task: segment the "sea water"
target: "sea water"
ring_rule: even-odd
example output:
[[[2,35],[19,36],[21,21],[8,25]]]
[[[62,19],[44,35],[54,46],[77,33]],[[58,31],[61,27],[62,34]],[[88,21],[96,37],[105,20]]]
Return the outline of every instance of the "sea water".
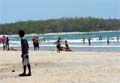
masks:
[[[70,50],[79,51],[120,51],[120,41],[119,43],[120,37],[120,31],[106,31],[108,32],[102,31],[104,32],[84,32],[80,33],[82,32],[70,33],[50,33],[42,34],[30,35],[26,35],[26,37],[29,43],[30,48],[33,48],[33,44],[32,39],[34,36],[38,36],[40,40],[40,50],[55,50],[56,48],[55,42],[59,36],[61,39],[61,44],[64,48],[65,44],[64,46],[64,41],[67,40],[70,48],[72,49]],[[11,36],[9,37],[10,41],[9,40],[10,44],[10,47],[12,47],[16,48],[20,47],[20,38],[17,36]],[[88,40],[90,38],[91,45],[89,45]],[[85,39],[85,43],[84,44],[83,39]],[[2,44],[0,44],[0,47],[2,47]],[[109,39],[109,43],[107,43],[108,41]]]

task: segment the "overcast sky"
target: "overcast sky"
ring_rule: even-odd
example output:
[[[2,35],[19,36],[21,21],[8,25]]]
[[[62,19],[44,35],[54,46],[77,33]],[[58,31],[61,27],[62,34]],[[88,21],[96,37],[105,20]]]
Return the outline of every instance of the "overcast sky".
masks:
[[[21,21],[33,20],[50,19],[66,17],[87,17],[87,16],[103,18],[115,18],[120,19],[120,0],[0,0],[0,23],[5,23]]]

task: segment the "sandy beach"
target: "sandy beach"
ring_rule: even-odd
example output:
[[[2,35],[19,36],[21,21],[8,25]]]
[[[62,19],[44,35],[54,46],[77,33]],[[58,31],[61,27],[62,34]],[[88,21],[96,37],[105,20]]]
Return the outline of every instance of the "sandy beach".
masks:
[[[22,67],[20,55],[22,53],[19,51],[0,51],[0,83],[120,83],[120,52],[66,52],[56,53],[56,51],[30,51],[30,60],[32,68],[32,76],[30,77],[18,77],[18,74],[22,73]]]

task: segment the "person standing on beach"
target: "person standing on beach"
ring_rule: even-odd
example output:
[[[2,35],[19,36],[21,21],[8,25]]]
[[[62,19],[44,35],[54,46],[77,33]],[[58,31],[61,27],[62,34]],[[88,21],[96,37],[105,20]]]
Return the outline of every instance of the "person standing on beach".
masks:
[[[31,76],[31,67],[29,61],[29,57],[28,50],[29,52],[29,47],[27,39],[24,38],[25,32],[22,30],[19,31],[19,36],[21,39],[21,46],[22,54],[21,55],[23,67],[23,73],[21,74],[18,75],[20,76]],[[26,72],[26,67],[28,67],[29,73],[27,75]]]
[[[10,38],[6,37],[6,50],[9,50],[9,39]]]
[[[38,37],[37,36],[32,39],[33,42],[34,50],[39,50],[39,41],[40,41]]]
[[[35,49],[35,37],[32,39],[33,43],[34,51]]]
[[[59,54],[61,50],[62,50],[61,47],[61,40],[59,36],[58,39],[55,43],[56,43],[57,51]]]
[[[3,50],[6,50],[6,37],[4,35],[2,39],[3,46]]]

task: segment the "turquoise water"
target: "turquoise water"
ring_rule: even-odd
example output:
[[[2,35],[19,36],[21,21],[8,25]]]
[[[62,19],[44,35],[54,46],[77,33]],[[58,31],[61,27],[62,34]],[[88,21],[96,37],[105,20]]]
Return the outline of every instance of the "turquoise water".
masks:
[[[120,31],[113,31],[109,32],[93,32],[77,33],[58,33],[54,34],[56,33],[52,34],[38,34],[37,37],[38,35],[41,41],[40,46],[41,48],[39,49],[44,50],[54,50],[56,47],[54,43],[57,39],[59,37],[61,37],[62,45],[64,48],[64,40],[67,40],[71,49],[77,51],[75,50],[84,51],[92,51],[90,50],[95,51],[120,51],[120,41],[119,43],[120,35]],[[12,36],[8,37],[10,38],[10,47],[20,47],[20,38],[17,36]],[[32,48],[33,47],[32,42],[32,38],[36,35],[32,35],[30,36],[26,36],[27,40],[28,39],[30,47]],[[91,40],[91,45],[89,46],[88,42],[88,38],[92,39]],[[108,46],[107,41],[108,37],[109,38],[109,42],[110,42]],[[83,38],[85,38],[85,45],[83,42]],[[0,45],[1,48],[3,46],[1,45]]]
[[[98,37],[96,38],[101,37],[105,38],[108,37],[113,37],[120,36],[120,32],[116,31],[117,32],[93,32],[89,33],[75,34],[65,34],[57,35],[59,34],[49,35],[44,35],[44,37],[48,40],[55,40],[57,36],[58,37],[61,37],[63,39],[70,39],[74,40],[75,39],[87,38],[92,37],[90,38],[94,38]]]

